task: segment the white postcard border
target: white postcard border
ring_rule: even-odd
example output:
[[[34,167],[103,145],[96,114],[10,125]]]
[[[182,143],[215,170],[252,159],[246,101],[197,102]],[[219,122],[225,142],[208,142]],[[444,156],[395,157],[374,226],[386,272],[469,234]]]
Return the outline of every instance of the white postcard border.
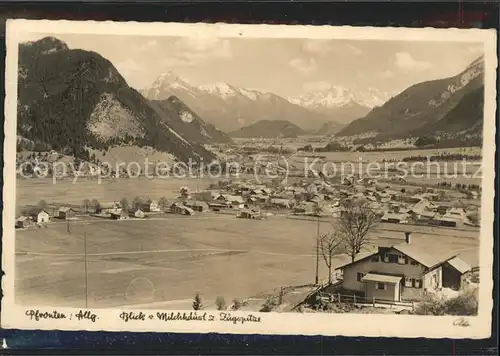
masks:
[[[1,323],[2,328],[57,330],[164,332],[258,334],[294,334],[336,336],[459,338],[485,338],[491,335],[492,308],[493,220],[495,134],[496,104],[496,31],[472,29],[422,29],[400,28],[260,25],[159,23],[27,20],[7,20],[7,37],[5,117],[3,215],[3,267],[5,275],[2,281],[3,293]],[[250,314],[260,318],[261,322],[234,322],[220,320],[219,312],[207,311],[207,320],[213,315],[214,321],[160,321],[148,316],[165,311],[143,310],[146,320],[124,322],[120,317],[122,309],[100,309],[90,310],[98,316],[94,323],[90,319],[79,320],[69,317],[77,314],[80,309],[39,306],[16,306],[14,299],[15,253],[15,204],[8,204],[16,199],[16,139],[18,44],[30,33],[58,34],[71,33],[164,36],[279,38],[342,39],[469,42],[484,43],[485,81],[483,167],[481,222],[479,311],[478,316],[465,318],[470,325],[466,327],[457,325],[460,318],[448,316],[384,315],[350,314],[294,313],[260,313],[230,312],[232,316],[246,317]],[[36,321],[25,316],[28,309],[65,313],[69,318]]]

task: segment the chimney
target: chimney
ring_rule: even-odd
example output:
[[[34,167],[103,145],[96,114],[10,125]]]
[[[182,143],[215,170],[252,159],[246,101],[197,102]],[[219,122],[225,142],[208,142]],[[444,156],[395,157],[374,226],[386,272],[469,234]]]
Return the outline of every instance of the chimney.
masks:
[[[410,238],[411,232],[405,232],[405,240],[407,244],[410,244],[411,240]]]

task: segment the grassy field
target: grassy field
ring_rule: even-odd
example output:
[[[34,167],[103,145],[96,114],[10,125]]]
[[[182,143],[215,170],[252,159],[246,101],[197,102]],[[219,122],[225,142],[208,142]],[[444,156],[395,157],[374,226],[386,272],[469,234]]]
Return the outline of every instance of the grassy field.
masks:
[[[204,189],[211,183],[215,183],[219,180],[207,177],[200,179],[187,179],[165,178],[149,179],[141,176],[141,178],[119,179],[112,179],[102,180],[100,184],[97,179],[93,180],[85,178],[78,179],[74,184],[71,179],[59,180],[54,183],[51,179],[18,179],[16,182],[16,206],[18,210],[22,207],[28,205],[35,205],[42,199],[49,203],[55,202],[59,204],[82,204],[84,199],[96,199],[100,202],[107,202],[118,201],[124,197],[131,201],[134,197],[139,196],[145,198],[158,199],[163,196],[169,199],[176,199],[179,195],[179,190],[181,186],[186,186],[195,192],[197,188]]]
[[[16,232],[16,298],[19,302],[84,307],[87,293],[89,307],[107,307],[140,304],[156,305],[168,309],[190,308],[190,303],[195,293],[201,293],[207,304],[212,304],[217,296],[221,295],[229,302],[234,298],[244,298],[284,286],[308,284],[314,282],[316,222],[296,220],[276,216],[263,221],[241,220],[232,216],[207,213],[188,217],[168,215],[163,218],[116,221],[101,219],[71,222],[69,234],[66,223],[50,223],[47,228],[32,228]],[[478,231],[462,231],[442,228],[412,227],[414,243],[425,244],[435,251],[452,249],[473,266],[478,264]],[[373,233],[374,243],[396,244],[402,242],[407,227],[384,223]],[[87,292],[85,278],[85,236],[87,243]],[[320,278],[327,279],[326,267],[321,263]],[[323,222],[319,229],[326,232],[330,226]],[[345,260],[344,256],[335,260],[336,265]]]

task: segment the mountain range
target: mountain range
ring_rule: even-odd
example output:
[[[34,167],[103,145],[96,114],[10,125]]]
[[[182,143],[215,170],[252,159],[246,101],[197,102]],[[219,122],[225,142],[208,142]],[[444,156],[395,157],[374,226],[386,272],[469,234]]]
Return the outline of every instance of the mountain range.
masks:
[[[337,122],[344,125],[348,124],[356,119],[363,117],[375,107],[381,106],[392,96],[388,93],[374,88],[369,88],[362,91],[356,91],[340,86],[331,86],[326,90],[312,91],[306,94],[294,97],[287,98],[291,102],[316,112],[321,113],[333,118]]]
[[[187,106],[176,97],[169,97],[162,101],[152,102],[146,99],[137,91],[129,86],[111,62],[94,52],[68,48],[65,43],[53,37],[46,37],[38,41],[19,44],[18,98],[18,135],[34,142],[47,144],[53,149],[72,153],[75,156],[88,159],[90,150],[106,150],[114,146],[127,146],[147,147],[170,154],[181,161],[205,159],[210,160],[215,157],[213,153],[204,148],[204,144],[214,142],[227,142],[231,139],[225,134],[206,124]]]
[[[482,141],[484,86],[484,58],[480,57],[455,76],[447,78],[423,82],[412,86],[390,99],[383,105],[372,110],[364,117],[354,121],[339,132],[336,136],[345,137],[365,137],[357,142],[380,142],[405,138],[416,138],[423,142],[440,146],[447,146],[480,145]]]
[[[185,103],[206,121],[224,132],[231,132],[255,123],[260,120],[271,121],[287,121],[305,130],[316,130],[329,121],[340,129],[341,127],[330,114],[314,111],[293,103],[279,95],[241,88],[225,83],[217,83],[208,85],[196,86],[190,84],[171,72],[167,72],[157,78],[150,88],[142,90],[143,95],[152,100],[163,100],[173,95],[177,97]]]

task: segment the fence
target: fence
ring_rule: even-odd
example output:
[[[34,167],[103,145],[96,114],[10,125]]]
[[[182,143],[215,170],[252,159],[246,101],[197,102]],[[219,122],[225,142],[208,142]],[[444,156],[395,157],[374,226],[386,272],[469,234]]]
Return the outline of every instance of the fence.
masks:
[[[372,298],[368,298],[353,294],[349,295],[337,293],[324,293],[320,292],[318,295],[321,300],[331,302],[351,304],[370,305],[375,307],[378,304],[387,305],[399,307],[412,308],[414,311],[414,302],[394,301],[393,300],[379,299],[374,297]]]

